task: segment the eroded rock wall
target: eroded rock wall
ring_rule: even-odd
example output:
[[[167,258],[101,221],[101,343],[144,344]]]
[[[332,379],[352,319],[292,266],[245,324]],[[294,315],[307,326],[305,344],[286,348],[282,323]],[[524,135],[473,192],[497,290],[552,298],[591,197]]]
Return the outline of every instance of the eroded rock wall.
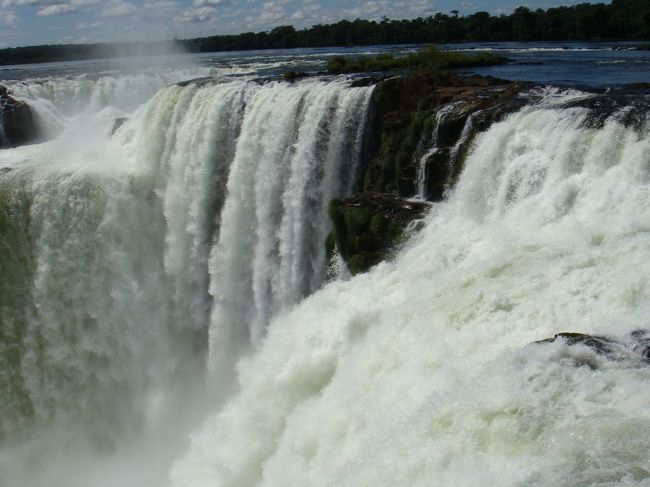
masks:
[[[25,103],[14,99],[9,93],[6,87],[0,85],[0,148],[14,147],[34,142],[38,139],[39,135],[38,125],[33,110]]]

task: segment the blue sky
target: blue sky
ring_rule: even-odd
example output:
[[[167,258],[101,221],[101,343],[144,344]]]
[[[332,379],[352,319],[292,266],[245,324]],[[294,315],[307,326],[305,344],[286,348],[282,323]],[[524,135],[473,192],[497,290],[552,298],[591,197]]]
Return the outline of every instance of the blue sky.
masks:
[[[484,10],[494,14],[509,13],[520,4],[532,9],[579,3],[571,0],[543,0],[536,2],[505,0],[396,0],[155,0],[0,0],[0,47],[54,43],[68,43],[183,38],[254,31],[268,30],[277,25],[293,25],[298,28],[341,20],[359,18],[378,19],[385,15],[394,19],[433,15],[437,11],[447,12],[457,9],[463,14]]]

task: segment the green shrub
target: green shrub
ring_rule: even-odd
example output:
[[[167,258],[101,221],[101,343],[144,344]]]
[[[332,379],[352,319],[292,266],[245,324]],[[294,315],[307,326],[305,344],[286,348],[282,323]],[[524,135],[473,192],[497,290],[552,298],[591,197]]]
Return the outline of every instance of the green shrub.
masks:
[[[405,70],[436,71],[449,69],[496,65],[506,63],[507,59],[488,52],[482,52],[474,54],[440,50],[434,47],[428,47],[421,50],[398,57],[387,54],[380,54],[376,56],[349,57],[337,56],[333,57],[328,61],[327,70],[329,74],[339,74],[357,72],[379,72],[395,70]]]

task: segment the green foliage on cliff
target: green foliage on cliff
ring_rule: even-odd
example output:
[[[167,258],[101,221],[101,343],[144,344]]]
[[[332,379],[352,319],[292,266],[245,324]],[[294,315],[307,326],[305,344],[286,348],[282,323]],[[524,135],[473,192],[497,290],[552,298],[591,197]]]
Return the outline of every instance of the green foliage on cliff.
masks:
[[[376,118],[370,138],[375,145],[371,150],[371,159],[364,173],[363,190],[389,192],[404,195],[411,195],[415,193],[413,160],[415,151],[424,133],[431,133],[433,118],[439,101],[430,98],[436,85],[445,85],[449,83],[449,77],[441,73],[419,71],[404,78],[391,78],[378,84],[373,92],[372,102]]]
[[[380,54],[376,56],[348,57],[336,56],[329,60],[326,70],[331,74],[336,74],[358,72],[373,72],[397,70],[419,70],[432,71],[459,68],[504,64],[508,59],[486,52],[482,52],[474,54],[466,54],[458,52],[440,50],[433,47],[429,47],[403,56],[396,57],[389,54]]]
[[[330,247],[334,242],[350,271],[353,275],[366,270],[382,260],[382,255],[377,251],[381,246],[381,235],[377,236],[367,230],[374,216],[369,209],[359,206],[346,205],[343,201],[336,199],[329,204],[328,212],[334,228],[328,239]]]
[[[385,259],[392,250],[403,242],[407,225],[414,219],[421,218],[428,207],[426,203],[406,203],[394,196],[375,193],[363,193],[348,200],[335,199],[329,204],[328,212],[334,228],[327,239],[326,245],[330,254],[335,244],[353,276],[365,271]]]

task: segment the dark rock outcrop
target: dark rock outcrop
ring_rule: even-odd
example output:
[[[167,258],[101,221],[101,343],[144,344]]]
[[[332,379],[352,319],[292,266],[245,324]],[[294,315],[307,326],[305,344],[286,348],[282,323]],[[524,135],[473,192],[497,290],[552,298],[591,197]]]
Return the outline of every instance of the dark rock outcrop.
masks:
[[[122,125],[128,121],[128,117],[117,117],[119,118],[115,118],[113,122],[113,126],[111,131],[111,135],[114,135],[119,129]]]
[[[381,261],[397,246],[402,242],[406,236],[408,227],[424,216],[430,205],[425,202],[404,200],[394,195],[366,192],[345,200],[333,200],[329,207],[329,214],[334,227],[327,240],[328,251],[332,252],[335,244],[352,274],[366,271]]]
[[[296,81],[303,78],[309,77],[309,73],[303,72],[288,71],[283,74],[283,78],[285,81],[292,82]]]
[[[588,347],[600,354],[607,355],[613,353],[612,345],[616,342],[612,339],[604,336],[589,335],[587,334],[568,332],[565,332],[554,335],[553,338],[546,339],[534,342],[538,344],[553,343],[557,341],[562,341],[569,346],[576,345],[583,345]]]
[[[26,103],[16,100],[10,96],[6,87],[0,85],[0,148],[14,147],[34,142],[38,139],[39,135],[38,127],[34,113]]]
[[[517,95],[530,84],[503,81],[494,78],[477,76],[463,77],[451,74],[420,74],[391,78],[379,83],[373,93],[370,127],[363,179],[363,190],[391,193],[409,197],[417,193],[417,175],[422,158],[427,157],[424,162],[426,187],[425,195],[428,200],[437,201],[442,200],[446,188],[453,183],[460,172],[465,152],[475,134],[484,130],[507,114],[517,110],[528,102]],[[437,149],[427,155],[427,150],[433,146]],[[439,113],[445,109],[444,117]]]
[[[385,79],[359,78],[352,86],[364,86],[377,82],[371,101],[368,140],[363,157],[362,180],[362,192],[344,201],[334,200],[328,212],[335,228],[328,238],[327,247],[331,250],[336,246],[352,274],[365,271],[384,259],[409,233],[405,230],[415,220],[421,219],[431,203],[403,199],[417,195],[433,202],[443,199],[446,189],[453,184],[461,171],[466,152],[475,134],[485,130],[494,122],[525,105],[527,100],[517,95],[529,84],[508,82],[493,78],[476,76],[464,77],[446,73],[418,73]]]
[[[650,98],[646,95],[650,94],[650,90],[640,83],[635,85],[628,85],[609,90],[603,93],[586,93],[582,96],[558,106],[565,108],[587,108],[587,115],[584,122],[585,127],[600,129],[609,121],[613,119],[624,126],[640,131],[646,126],[648,112],[650,108]]]
[[[569,346],[583,345],[589,348],[598,354],[611,360],[621,361],[623,360],[641,362],[646,364],[650,364],[650,331],[646,330],[636,330],[624,337],[620,338],[616,338],[605,336],[566,332],[557,334],[552,338],[541,340],[533,343],[538,344],[545,344],[554,343],[559,341]],[[580,364],[587,365],[594,367],[592,363]]]

